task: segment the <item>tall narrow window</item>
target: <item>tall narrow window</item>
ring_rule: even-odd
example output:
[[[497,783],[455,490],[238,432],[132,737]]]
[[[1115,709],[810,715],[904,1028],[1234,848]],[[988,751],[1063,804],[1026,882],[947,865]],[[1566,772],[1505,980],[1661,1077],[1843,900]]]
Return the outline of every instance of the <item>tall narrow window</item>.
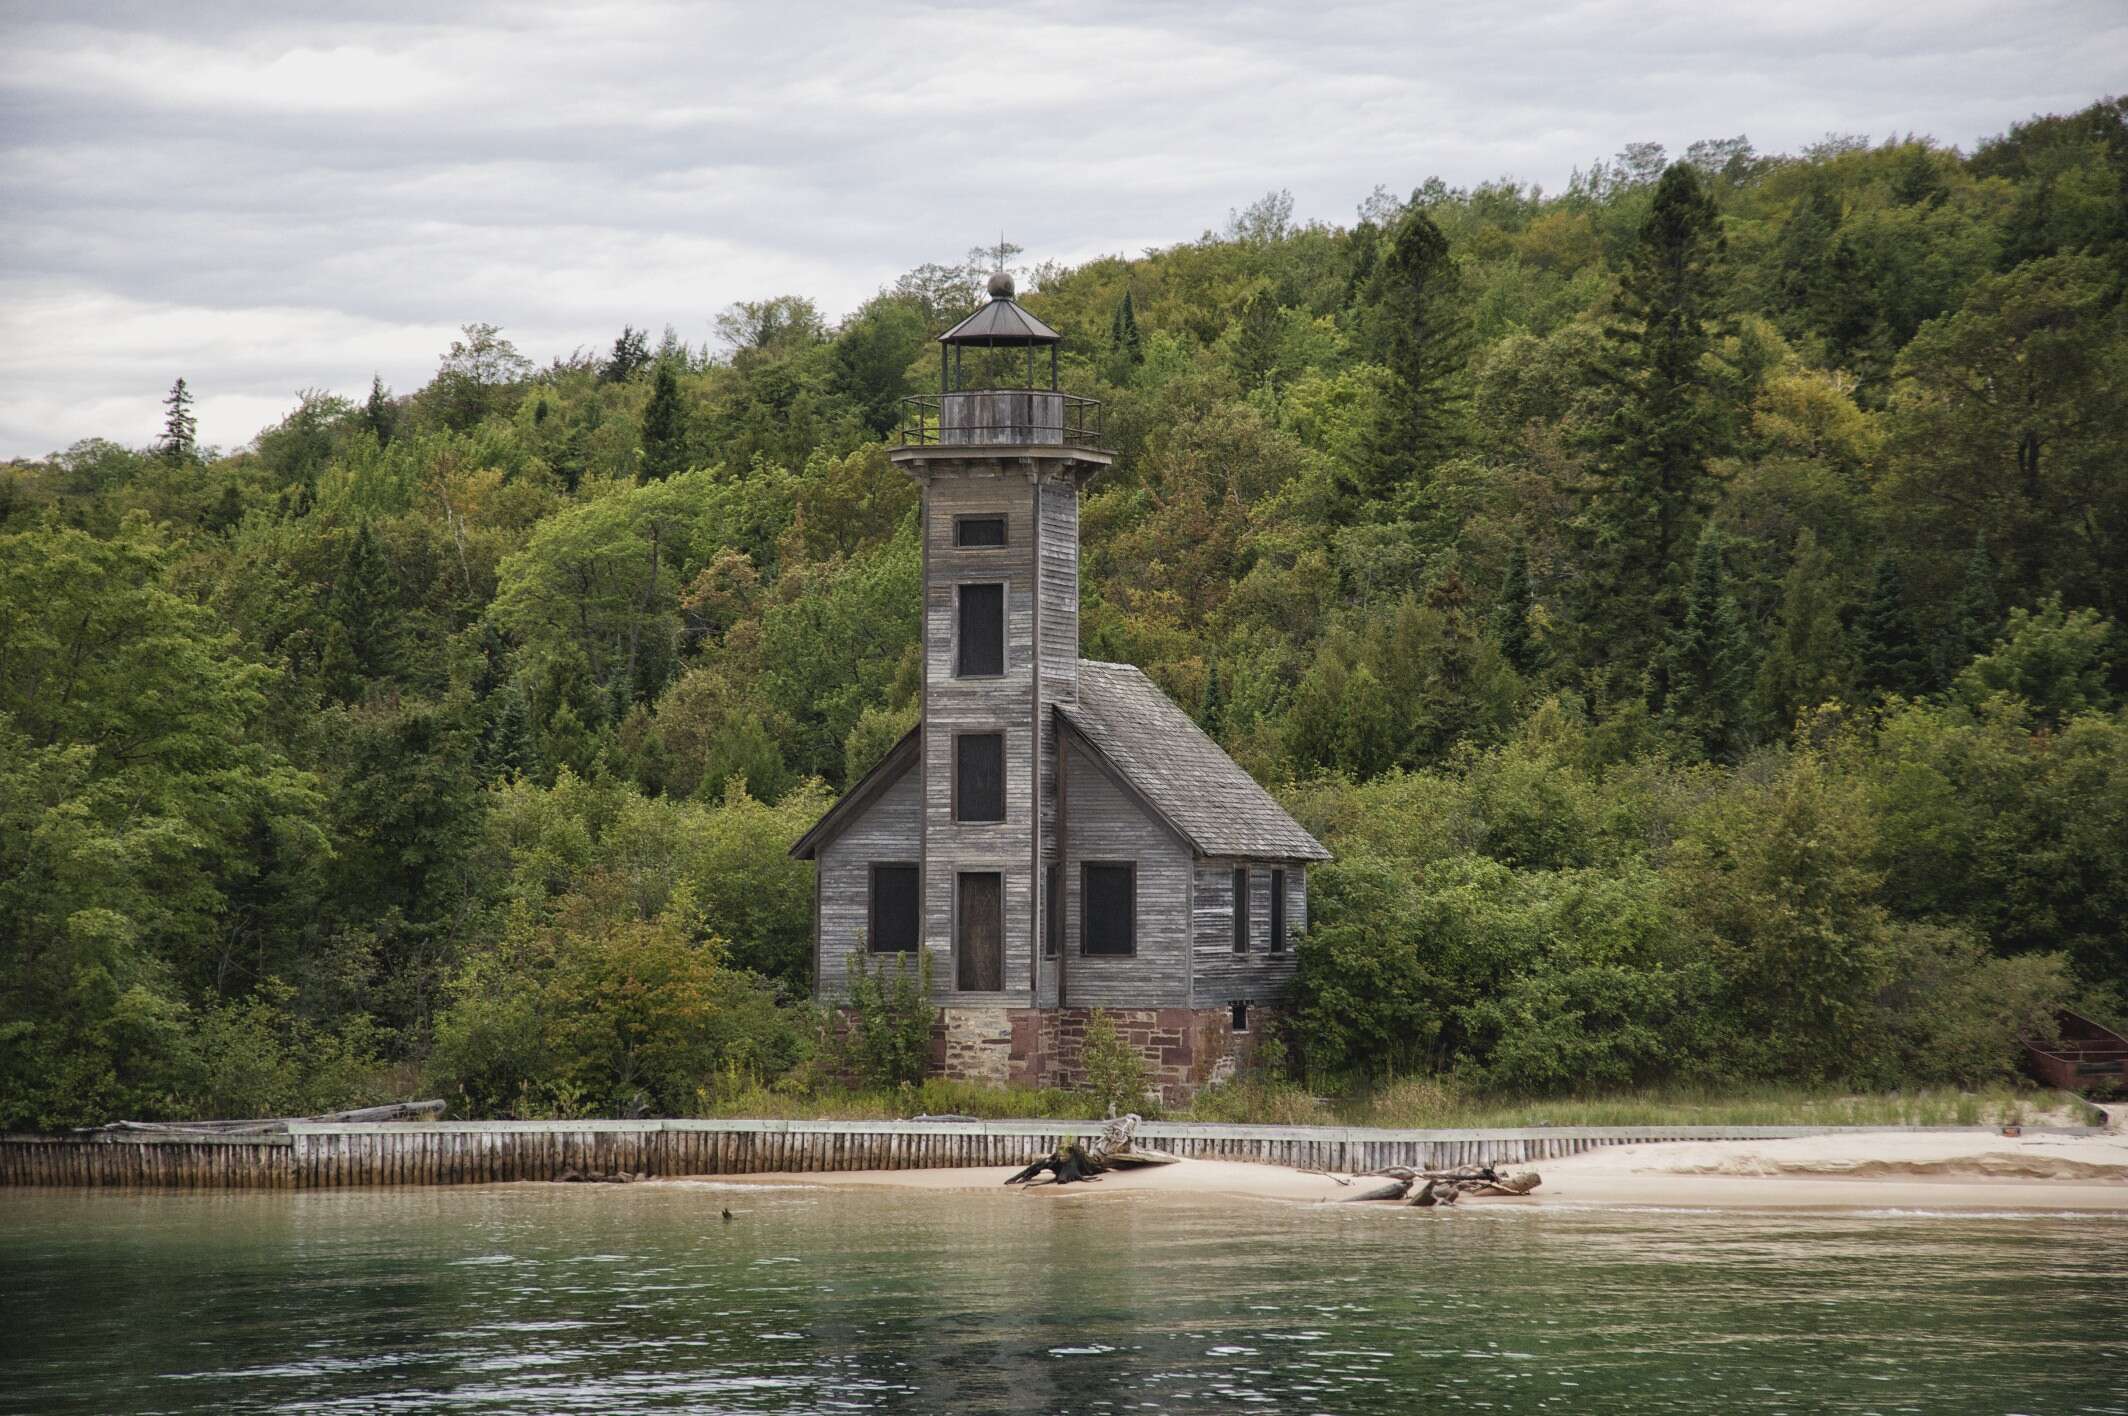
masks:
[[[1131,864],[1086,863],[1083,867],[1082,896],[1082,953],[1086,955],[1133,955],[1135,948],[1135,869]]]
[[[870,950],[875,953],[914,953],[918,947],[919,929],[919,866],[911,863],[878,863],[871,867]]]
[[[1248,1002],[1240,1000],[1230,1003],[1230,1026],[1233,1033],[1247,1033],[1249,1028]]]
[[[1005,819],[1004,738],[1002,734],[967,733],[955,737],[954,790],[954,820],[962,822],[1000,822]]]
[[[1285,870],[1275,869],[1271,872],[1270,913],[1270,938],[1269,951],[1274,954],[1284,953],[1286,944]]]
[[[995,677],[1005,673],[1004,585],[996,583],[964,584],[958,587],[958,630],[956,674],[961,677]]]
[[[1063,929],[1063,895],[1061,865],[1051,863],[1046,869],[1044,882],[1045,902],[1044,957],[1058,956]]]
[[[1249,873],[1245,867],[1232,872],[1233,899],[1233,953],[1246,954],[1250,947],[1251,916],[1249,897]]]
[[[1002,874],[996,872],[962,872],[957,878],[956,930],[956,985],[960,991],[995,992],[1003,988]]]
[[[956,545],[961,548],[995,548],[1007,545],[1007,522],[1004,516],[963,516],[955,520]]]

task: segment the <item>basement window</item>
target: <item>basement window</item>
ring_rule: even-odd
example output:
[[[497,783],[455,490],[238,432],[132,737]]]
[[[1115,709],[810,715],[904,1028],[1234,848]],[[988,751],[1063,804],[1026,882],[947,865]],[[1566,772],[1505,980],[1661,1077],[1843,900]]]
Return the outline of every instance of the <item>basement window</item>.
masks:
[[[1004,586],[1000,583],[972,583],[959,585],[956,663],[956,675],[960,677],[997,677],[1005,673],[1005,639]]]
[[[1247,1002],[1238,1000],[1231,1003],[1230,1008],[1231,1031],[1238,1034],[1249,1032],[1249,1011]]]

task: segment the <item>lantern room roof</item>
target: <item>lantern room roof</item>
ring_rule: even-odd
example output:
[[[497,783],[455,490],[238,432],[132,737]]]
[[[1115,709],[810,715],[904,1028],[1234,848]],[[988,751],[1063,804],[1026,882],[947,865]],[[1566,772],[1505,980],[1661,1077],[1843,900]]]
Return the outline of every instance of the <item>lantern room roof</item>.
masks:
[[[1008,293],[994,295],[992,299],[939,337],[940,343],[1002,347],[1011,347],[1058,343],[1063,336],[1016,303]]]

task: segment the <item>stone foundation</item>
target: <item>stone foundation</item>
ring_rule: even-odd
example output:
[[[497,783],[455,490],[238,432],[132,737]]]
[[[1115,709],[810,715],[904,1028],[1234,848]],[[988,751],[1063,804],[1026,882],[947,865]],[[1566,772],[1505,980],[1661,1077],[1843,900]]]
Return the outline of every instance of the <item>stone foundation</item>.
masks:
[[[988,1083],[1077,1088],[1085,1085],[1084,1042],[1094,1010],[1086,1008],[1045,1009],[948,1006],[942,1009],[934,1033],[934,1064],[944,1077]],[[1272,1021],[1271,1009],[1252,1006],[1249,1032],[1234,1033],[1229,1008],[1106,1009],[1121,1039],[1143,1057],[1160,1103],[1185,1105],[1200,1087],[1231,1077]]]

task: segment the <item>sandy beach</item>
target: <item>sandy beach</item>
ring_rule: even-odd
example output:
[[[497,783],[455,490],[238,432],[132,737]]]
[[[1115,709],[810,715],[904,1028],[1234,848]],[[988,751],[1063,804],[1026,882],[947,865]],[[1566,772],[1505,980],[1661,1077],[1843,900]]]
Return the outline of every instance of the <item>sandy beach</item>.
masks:
[[[1468,1205],[1534,1207],[1816,1208],[1921,1211],[2128,1211],[2128,1134],[2032,1133],[2008,1138],[1991,1129],[1946,1132],[1870,1131],[1763,1141],[1665,1143],[1610,1147],[1529,1167],[1540,1171],[1544,1183],[1531,1197],[1467,1197]],[[1120,1169],[1090,1184],[1029,1187],[1030,1202],[1094,1202],[1119,1196],[1207,1196],[1293,1203],[1338,1201],[1354,1191],[1328,1176],[1269,1165],[1188,1159],[1175,1165]],[[973,1168],[719,1177],[726,1180],[971,1191],[999,1188],[1016,1167]]]

